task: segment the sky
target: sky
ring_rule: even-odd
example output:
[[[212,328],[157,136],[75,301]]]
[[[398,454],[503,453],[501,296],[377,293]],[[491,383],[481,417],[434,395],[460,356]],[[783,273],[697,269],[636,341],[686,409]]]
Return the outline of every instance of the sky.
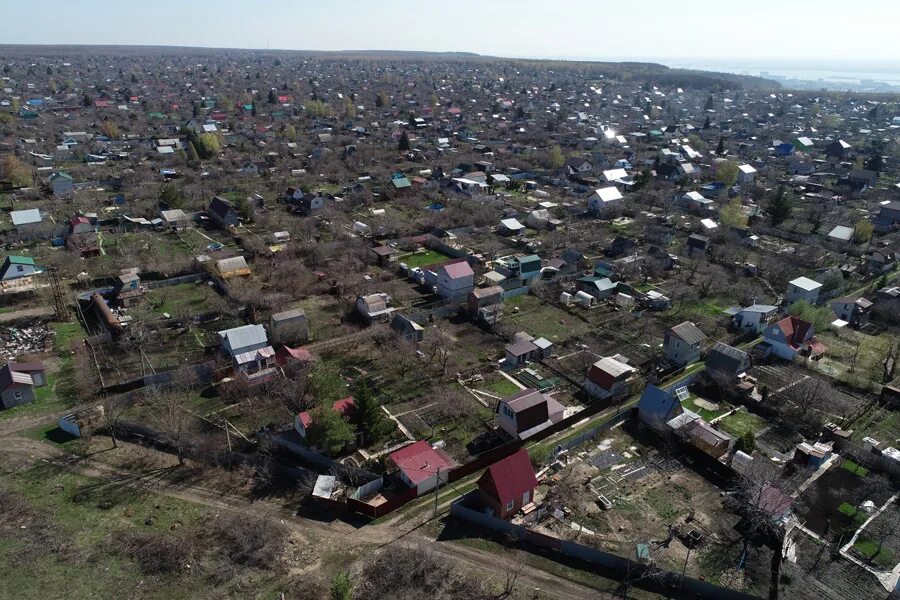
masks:
[[[835,0],[715,0],[667,1],[548,0],[152,0],[46,0],[37,3],[6,0],[0,25],[0,44],[91,44],[154,45],[323,50],[391,49],[396,50],[461,51],[508,57],[583,59],[602,60],[693,58],[714,60],[741,59],[808,59],[825,67],[832,61],[870,61],[900,64],[900,3],[895,0],[865,0],[853,3]]]

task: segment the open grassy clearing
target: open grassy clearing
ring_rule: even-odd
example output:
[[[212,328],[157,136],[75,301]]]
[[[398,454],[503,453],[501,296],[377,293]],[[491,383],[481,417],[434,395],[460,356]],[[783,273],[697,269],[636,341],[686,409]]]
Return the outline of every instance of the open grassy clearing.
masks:
[[[503,309],[505,322],[514,324],[518,330],[526,332],[535,337],[543,337],[553,342],[558,343],[586,331],[588,326],[581,320],[554,306],[543,302],[537,297],[526,294],[505,300]],[[514,312],[516,308],[520,309],[518,313]]]
[[[425,252],[415,252],[404,256],[398,260],[404,263],[410,268],[421,268],[430,266],[451,260],[449,257],[439,252],[430,250]]]
[[[738,411],[717,421],[717,425],[725,431],[738,438],[750,432],[755,436],[768,425],[767,421],[761,417],[745,411]]]

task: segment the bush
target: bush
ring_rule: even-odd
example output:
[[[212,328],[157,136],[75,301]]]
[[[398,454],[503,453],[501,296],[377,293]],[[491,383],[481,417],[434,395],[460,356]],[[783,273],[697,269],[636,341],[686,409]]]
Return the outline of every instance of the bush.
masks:
[[[142,573],[149,575],[156,574],[167,574],[179,572],[188,564],[192,550],[192,545],[188,539],[178,536],[169,536],[153,534],[135,534],[122,536],[115,544],[119,551],[135,561]]]
[[[272,569],[281,556],[287,537],[287,529],[269,519],[244,515],[229,515],[217,518],[211,530],[212,540],[223,547],[232,561],[237,564],[263,569]]]

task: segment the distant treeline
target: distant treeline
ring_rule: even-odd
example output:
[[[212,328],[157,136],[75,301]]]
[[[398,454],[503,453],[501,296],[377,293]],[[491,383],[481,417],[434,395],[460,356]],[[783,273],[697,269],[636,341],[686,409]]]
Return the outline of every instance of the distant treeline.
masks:
[[[0,45],[0,52],[7,60],[80,56],[94,56],[98,58],[185,56],[253,56],[283,60],[314,58],[319,60],[402,61],[437,61],[443,63],[479,63],[504,64],[521,68],[533,68],[545,71],[550,68],[558,71],[591,79],[601,78],[695,89],[776,89],[782,86],[776,81],[744,75],[670,68],[660,64],[637,62],[606,62],[518,59],[502,58],[463,52],[438,52],[369,50],[328,51],[236,49],[165,46],[114,46],[104,45],[90,46],[68,45]]]

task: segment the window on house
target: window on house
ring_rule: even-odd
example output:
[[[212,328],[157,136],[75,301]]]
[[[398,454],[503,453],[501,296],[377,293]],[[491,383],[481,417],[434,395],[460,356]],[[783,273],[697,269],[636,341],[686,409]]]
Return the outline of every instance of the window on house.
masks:
[[[17,270],[18,272],[22,272],[24,271],[24,267],[20,265],[17,265]]]
[[[514,500],[512,500],[508,502],[506,506],[506,510],[512,510],[514,506]]]
[[[23,396],[22,397],[22,392],[17,391],[16,393],[15,391],[15,399],[18,400],[22,400]]]

